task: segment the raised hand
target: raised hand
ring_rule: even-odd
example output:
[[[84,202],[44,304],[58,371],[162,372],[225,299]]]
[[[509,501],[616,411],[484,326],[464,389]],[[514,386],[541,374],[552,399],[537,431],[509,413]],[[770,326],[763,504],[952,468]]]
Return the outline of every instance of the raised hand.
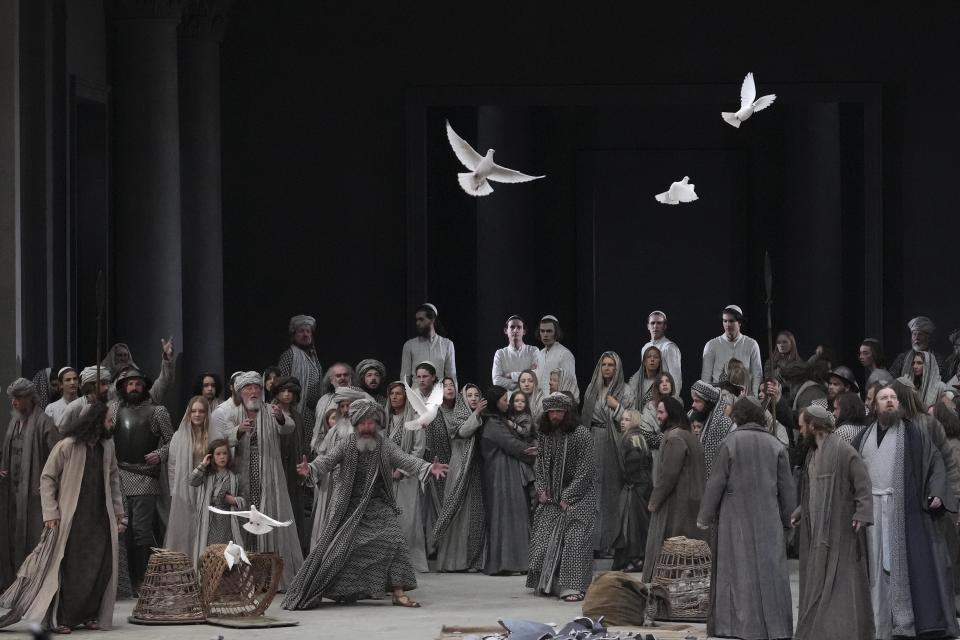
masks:
[[[435,457],[431,466],[430,472],[435,478],[439,479],[445,477],[448,470],[449,466],[448,464],[440,463],[438,458]]]
[[[307,455],[303,455],[300,463],[296,466],[296,470],[299,475],[305,478],[309,478],[311,475],[311,469],[306,456]]]
[[[173,337],[172,336],[168,339],[161,338],[162,354],[163,359],[168,361],[173,359],[174,349]]]
[[[201,465],[205,467],[209,466],[212,460],[212,454],[208,453],[204,457],[201,463]]]
[[[282,415],[282,410],[279,406],[275,404],[271,404],[271,410],[274,417],[279,419]]]
[[[487,402],[485,399],[481,399],[473,413],[479,415],[483,413],[487,406]]]
[[[253,429],[253,419],[249,418],[244,418],[237,429],[243,433],[250,433]]]

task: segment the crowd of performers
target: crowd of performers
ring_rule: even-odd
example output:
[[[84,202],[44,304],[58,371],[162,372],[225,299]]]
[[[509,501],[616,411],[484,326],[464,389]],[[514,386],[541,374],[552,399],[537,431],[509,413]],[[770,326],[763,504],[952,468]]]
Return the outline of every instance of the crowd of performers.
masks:
[[[458,381],[454,343],[442,334],[436,306],[426,302],[416,312],[417,335],[403,346],[401,370],[394,383],[376,358],[321,367],[314,344],[315,319],[298,315],[289,322],[290,344],[273,368],[231,374],[225,393],[217,372],[202,373],[177,425],[164,405],[173,385],[174,342],[163,340],[160,375],[154,381],[134,362],[128,346],[117,343],[100,365],[43,370],[8,386],[13,413],[0,450],[0,553],[0,626],[28,619],[61,633],[110,627],[115,597],[138,594],[153,547],[183,552],[196,562],[209,544],[239,542],[249,551],[277,553],[284,560],[282,607],[292,610],[313,608],[323,599],[344,603],[387,596],[399,607],[420,607],[407,593],[417,586],[417,572],[480,572],[493,576],[524,574],[532,592],[577,603],[591,584],[595,558],[610,557],[614,568],[651,582],[663,541],[676,535],[709,541],[713,556],[708,633],[741,638],[836,638],[955,637],[958,632],[954,594],[960,592],[958,525],[960,494],[960,424],[957,403],[960,332],[950,336],[956,352],[945,358],[930,349],[935,327],[925,316],[910,321],[911,345],[886,368],[879,341],[866,338],[859,349],[860,379],[825,347],[802,359],[792,333],[783,330],[765,364],[756,341],[741,333],[743,314],[735,304],[721,310],[723,334],[705,343],[700,378],[689,387],[690,407],[682,404],[681,349],[667,337],[667,315],[652,311],[640,369],[628,378],[617,352],[603,351],[583,392],[556,316],[543,316],[537,327],[542,349],[527,344],[524,319],[512,315],[503,326],[508,345],[494,353],[490,385]],[[207,509],[246,510],[252,505],[274,519],[294,523],[256,536],[241,529],[236,518]],[[800,557],[800,603],[795,630],[787,559],[792,551]]]

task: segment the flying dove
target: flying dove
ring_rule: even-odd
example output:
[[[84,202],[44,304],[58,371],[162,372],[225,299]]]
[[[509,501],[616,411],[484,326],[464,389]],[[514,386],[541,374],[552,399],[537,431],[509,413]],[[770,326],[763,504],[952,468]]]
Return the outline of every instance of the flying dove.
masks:
[[[249,511],[229,511],[220,509],[209,505],[208,509],[212,512],[220,514],[248,518],[248,522],[241,526],[246,530],[255,535],[263,535],[273,530],[274,527],[285,527],[291,525],[292,521],[281,522],[273,519],[257,510],[255,505],[252,504]]]
[[[230,540],[224,550],[224,556],[229,570],[232,569],[234,565],[242,562],[248,565],[251,564],[245,550],[239,545]]]
[[[668,191],[656,195],[655,198],[658,202],[672,205],[676,205],[682,202],[686,203],[694,201],[698,199],[695,189],[695,185],[689,183],[689,177],[685,175],[681,181],[672,183]]]
[[[721,114],[724,121],[733,126],[739,129],[740,124],[750,118],[753,113],[764,109],[771,105],[776,98],[776,94],[771,94],[756,98],[756,89],[754,79],[752,72],[748,72],[745,77],[741,89],[741,104],[740,108],[736,113],[724,112]]]
[[[448,140],[457,158],[470,171],[465,173],[458,173],[458,181],[465,192],[474,196],[486,196],[493,192],[493,188],[489,185],[489,181],[505,183],[518,183],[531,181],[545,177],[527,175],[517,171],[500,166],[494,163],[493,158],[495,150],[490,148],[484,157],[476,151],[452,129],[451,125],[447,121],[446,126]]]
[[[443,399],[442,395],[443,391],[442,384],[435,384],[430,396],[424,400],[422,396],[418,391],[411,388],[408,383],[404,380],[406,395],[409,403],[418,416],[416,419],[404,423],[404,427],[409,430],[414,431],[424,428],[431,423],[435,419]]]

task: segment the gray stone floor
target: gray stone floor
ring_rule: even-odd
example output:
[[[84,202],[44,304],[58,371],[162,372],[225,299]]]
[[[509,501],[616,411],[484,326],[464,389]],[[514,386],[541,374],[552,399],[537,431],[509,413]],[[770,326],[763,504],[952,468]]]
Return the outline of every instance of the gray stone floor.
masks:
[[[491,577],[481,574],[422,574],[418,577],[420,586],[410,594],[424,606],[418,609],[406,609],[391,606],[389,600],[362,602],[349,606],[326,603],[312,611],[292,612],[280,610],[278,597],[268,612],[270,616],[300,621],[299,626],[261,630],[230,629],[206,625],[174,626],[136,626],[126,621],[134,606],[133,600],[118,601],[114,618],[115,629],[106,636],[110,640],[211,640],[222,634],[224,640],[263,638],[271,640],[296,640],[320,638],[415,640],[429,640],[438,637],[442,625],[477,626],[496,625],[498,618],[521,618],[562,624],[580,614],[580,606],[548,598],[537,597],[524,587],[524,577]],[[795,605],[797,597],[797,561],[790,561],[791,583]],[[27,636],[25,627],[17,626],[4,633],[9,638]],[[80,630],[71,635],[79,639],[95,637],[93,633]],[[697,625],[697,637],[704,638],[703,625]]]

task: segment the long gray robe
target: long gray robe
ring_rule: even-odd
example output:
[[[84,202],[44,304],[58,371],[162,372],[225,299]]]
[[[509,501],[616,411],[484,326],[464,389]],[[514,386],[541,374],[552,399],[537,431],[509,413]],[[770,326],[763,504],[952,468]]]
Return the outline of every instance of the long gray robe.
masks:
[[[535,484],[537,491],[545,494],[549,502],[536,506],[531,532],[529,569],[525,585],[544,595],[563,595],[585,592],[591,581],[593,564],[592,548],[597,496],[593,436],[583,427],[577,426],[570,434],[561,432],[541,433],[539,443],[540,449],[535,464]],[[570,505],[565,511],[560,508],[560,501]]]
[[[224,478],[219,478],[216,471],[209,471],[202,467],[197,467],[190,473],[190,484],[198,490],[194,520],[193,548],[189,551],[195,566],[209,544],[227,544],[230,540],[242,545],[244,539],[239,518],[211,512],[208,507],[213,506],[225,510],[247,510],[248,505],[239,492],[239,482],[235,473],[227,471]],[[223,498],[225,493],[232,495],[237,501],[237,505],[227,505]],[[221,529],[231,531],[226,540],[218,533]]]
[[[440,412],[449,436],[451,453],[448,473],[445,480],[443,502],[428,540],[428,546],[435,546],[437,553],[437,570],[442,571],[463,571],[482,567],[485,548],[485,514],[481,476],[479,446],[477,432],[483,422],[467,406],[465,396],[466,384],[452,410],[442,406]]]
[[[261,504],[254,505],[262,512],[279,521],[294,520],[284,471],[281,464],[280,434],[293,433],[297,427],[291,416],[287,413],[283,426],[275,419],[269,405],[261,403],[257,416],[255,429],[259,446],[259,477]],[[281,590],[287,587],[293,580],[303,561],[303,557],[296,526],[292,525],[288,527],[278,527],[266,534],[255,537],[256,551],[263,552],[275,551],[284,559],[284,572],[281,582]],[[249,484],[258,480],[250,478],[250,433],[244,434],[236,426],[227,430],[227,438],[230,444],[235,447],[235,468],[240,484],[240,494],[249,497],[251,493]]]
[[[665,433],[661,445],[661,460],[649,503],[653,505],[645,546],[643,575],[645,583],[652,581],[663,541],[670,537],[681,536],[696,539],[704,539],[704,532],[697,527],[697,513],[700,508],[705,484],[704,454],[698,438],[688,430],[680,428],[672,428]]]
[[[21,444],[18,476],[15,489],[12,474],[0,480],[0,518],[6,524],[0,528],[0,589],[5,588],[14,581],[17,569],[30,552],[36,547],[43,529],[43,521],[40,497],[40,477],[50,452],[61,437],[51,418],[37,404],[23,422],[21,429]],[[0,468],[12,473],[13,442],[16,420],[12,418],[3,437],[3,447],[0,453]]]
[[[194,551],[196,530],[195,523],[200,489],[191,485],[191,474],[199,460],[195,460],[192,428],[188,420],[182,422],[170,441],[167,469],[171,503],[168,524],[164,541],[164,548],[190,555]],[[222,437],[215,430],[212,425],[208,425],[208,431],[205,439],[204,448],[211,442]]]
[[[786,449],[776,437],[757,424],[745,424],[731,432],[720,446],[702,501],[698,522],[708,524],[718,522],[711,580],[711,609],[708,619],[707,635],[757,640],[792,637],[793,633],[792,601],[786,555],[785,532],[796,505],[796,493]]]
[[[794,515],[798,517],[800,568],[799,580],[800,590],[796,640],[873,640],[875,633],[867,561],[865,531],[855,532],[851,523],[856,520],[867,526],[873,524],[873,509],[870,476],[859,454],[848,444],[833,434],[829,434],[818,449],[808,451],[801,477],[801,503]]]
[[[528,471],[535,458],[526,454],[525,450],[530,446],[511,429],[499,415],[488,415],[484,421],[481,440],[481,452],[483,460],[483,489],[488,528],[487,558],[484,564],[484,572],[491,575],[506,571],[513,572],[522,572],[527,570],[529,559],[528,539],[530,531],[527,483]]]
[[[408,544],[410,563],[417,572],[429,572],[429,567],[426,555],[426,543],[422,512],[423,493],[419,479],[399,468],[400,478],[392,480],[395,501],[400,512],[398,516],[399,526]],[[398,415],[391,415],[388,421],[390,426],[387,435],[403,452],[421,460],[425,449],[425,438],[423,430],[412,431],[404,428],[404,422],[415,419],[410,410]]]
[[[341,575],[354,553],[355,535],[361,530],[365,543],[372,526],[379,525],[386,535],[392,538],[395,531],[400,538],[400,548],[385,549],[380,545],[378,556],[365,558],[368,567],[372,561],[382,560],[381,571],[385,564],[402,563],[407,554],[396,518],[397,507],[391,490],[379,490],[397,467],[426,483],[432,466],[424,461],[405,454],[393,441],[377,433],[376,469],[360,469],[360,453],[357,448],[357,437],[355,433],[340,442],[329,454],[318,457],[310,463],[311,477],[317,478],[338,468],[334,496],[331,503],[331,515],[318,542],[311,551],[288,590],[282,604],[284,609],[293,610],[308,609],[316,607],[332,585],[352,580],[358,583],[366,582],[363,576]],[[412,572],[405,578],[414,584],[397,585],[409,589],[416,587],[416,579]],[[345,594],[354,596],[375,597],[385,592],[387,585],[383,585],[381,593]],[[371,522],[367,510],[381,522]]]
[[[57,596],[60,586],[60,566],[70,537],[86,461],[87,445],[75,442],[73,438],[66,438],[55,446],[48,457],[41,476],[40,495],[44,520],[59,520],[58,529],[45,529],[37,546],[24,561],[18,572],[16,581],[0,597],[0,626],[6,626],[21,621],[43,624],[51,605]],[[123,501],[113,440],[103,440],[103,478],[112,552],[112,568],[110,581],[102,596],[98,619],[102,629],[111,629],[117,581],[118,544],[117,539],[117,516],[123,516]]]

